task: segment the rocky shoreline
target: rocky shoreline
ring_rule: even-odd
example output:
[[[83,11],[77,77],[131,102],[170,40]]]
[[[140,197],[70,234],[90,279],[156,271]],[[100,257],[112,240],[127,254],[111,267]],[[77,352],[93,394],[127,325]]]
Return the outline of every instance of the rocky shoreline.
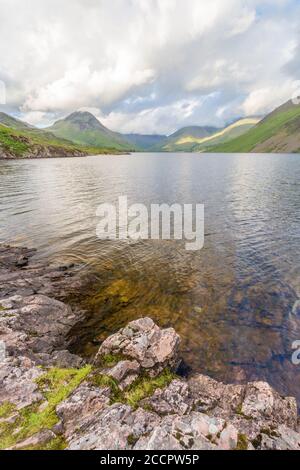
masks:
[[[282,397],[265,382],[254,382],[243,385],[222,384],[200,373],[185,379],[176,374],[180,361],[179,351],[180,339],[173,328],[161,329],[149,318],[140,318],[106,339],[91,363],[68,351],[70,330],[82,317],[83,313],[62,301],[67,293],[81,289],[82,282],[74,265],[54,267],[33,262],[34,250],[0,245],[0,449],[83,449],[124,450],[128,449],[163,450],[265,450],[300,450],[300,430],[296,399],[289,397]]]

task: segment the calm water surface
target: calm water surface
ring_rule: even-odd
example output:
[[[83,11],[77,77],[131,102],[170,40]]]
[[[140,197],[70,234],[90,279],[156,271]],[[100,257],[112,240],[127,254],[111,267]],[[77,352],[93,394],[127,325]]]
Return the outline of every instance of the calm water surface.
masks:
[[[300,338],[300,262],[299,249],[300,227],[300,155],[249,155],[135,154],[124,156],[0,162],[0,239],[4,242],[39,248],[37,257],[60,261],[80,262],[88,280],[86,288],[74,301],[80,302],[87,312],[87,318],[74,328],[72,349],[88,356],[95,352],[104,338],[132,319],[149,315],[162,326],[173,326],[182,337],[182,354],[190,370],[203,372],[222,380],[241,382],[254,379],[266,379],[282,393],[296,395],[300,404],[300,366],[291,365],[292,343]],[[116,203],[120,195],[127,195],[130,203],[205,203],[205,246],[200,252],[188,252],[181,241],[143,241],[136,243],[101,241],[96,238],[96,208],[101,202]]]

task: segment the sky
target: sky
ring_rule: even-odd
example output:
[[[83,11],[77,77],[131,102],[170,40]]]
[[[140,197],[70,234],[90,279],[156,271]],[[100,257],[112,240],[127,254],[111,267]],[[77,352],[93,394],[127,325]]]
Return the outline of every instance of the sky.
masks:
[[[264,115],[292,97],[300,87],[300,0],[25,0],[0,0],[0,83],[5,85],[6,103],[0,106],[0,110],[11,114],[39,127],[44,127],[76,110],[89,110],[107,127],[124,133],[169,134],[182,127],[190,125],[212,125],[220,127],[240,117]]]

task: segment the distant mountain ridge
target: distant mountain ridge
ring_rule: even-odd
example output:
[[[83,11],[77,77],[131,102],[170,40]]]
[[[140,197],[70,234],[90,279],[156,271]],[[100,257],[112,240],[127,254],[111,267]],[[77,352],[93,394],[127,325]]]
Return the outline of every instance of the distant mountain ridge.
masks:
[[[152,151],[174,152],[179,151],[185,151],[185,148],[178,148],[177,143],[180,139],[191,137],[195,138],[195,139],[207,137],[211,135],[219,129],[211,126],[189,126],[181,128],[172,134],[168,136],[163,140],[151,148]]]
[[[18,158],[32,156],[65,156],[110,153],[118,153],[127,151],[166,152],[186,152],[247,153],[251,152],[272,153],[300,153],[300,105],[288,101],[263,118],[246,118],[240,119],[223,128],[218,128],[210,126],[190,126],[179,129],[169,136],[161,135],[123,134],[112,131],[104,126],[94,115],[86,111],[76,111],[45,129],[40,129],[0,111],[0,158]]]
[[[165,135],[160,135],[152,134],[154,135],[148,134],[150,135],[142,134],[136,134],[132,133],[134,134],[124,134],[125,139],[129,142],[131,142],[133,146],[134,145],[137,150],[141,150],[147,151],[145,150],[150,150],[153,146],[162,144],[167,138],[167,136]]]
[[[219,128],[208,126],[201,127],[197,126],[186,127],[179,130],[170,136],[158,146],[155,147],[155,150],[159,150],[167,152],[201,152],[206,151],[209,147],[225,141],[229,140],[242,134],[248,130],[258,122],[258,118],[244,118],[232,123],[224,128]]]

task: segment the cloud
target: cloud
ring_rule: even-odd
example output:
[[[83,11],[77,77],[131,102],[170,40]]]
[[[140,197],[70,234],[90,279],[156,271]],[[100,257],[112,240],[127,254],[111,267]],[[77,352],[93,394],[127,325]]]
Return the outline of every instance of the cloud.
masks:
[[[26,0],[0,0],[0,79],[6,83],[7,108],[20,117],[26,117],[32,123],[44,125],[79,108],[93,108],[104,123],[116,130],[128,132],[170,132],[179,127],[192,124],[210,124],[221,125],[237,117],[248,114],[261,114],[269,111],[283,100],[290,97],[300,69],[299,51],[300,7],[296,0],[186,0],[74,0]]]

